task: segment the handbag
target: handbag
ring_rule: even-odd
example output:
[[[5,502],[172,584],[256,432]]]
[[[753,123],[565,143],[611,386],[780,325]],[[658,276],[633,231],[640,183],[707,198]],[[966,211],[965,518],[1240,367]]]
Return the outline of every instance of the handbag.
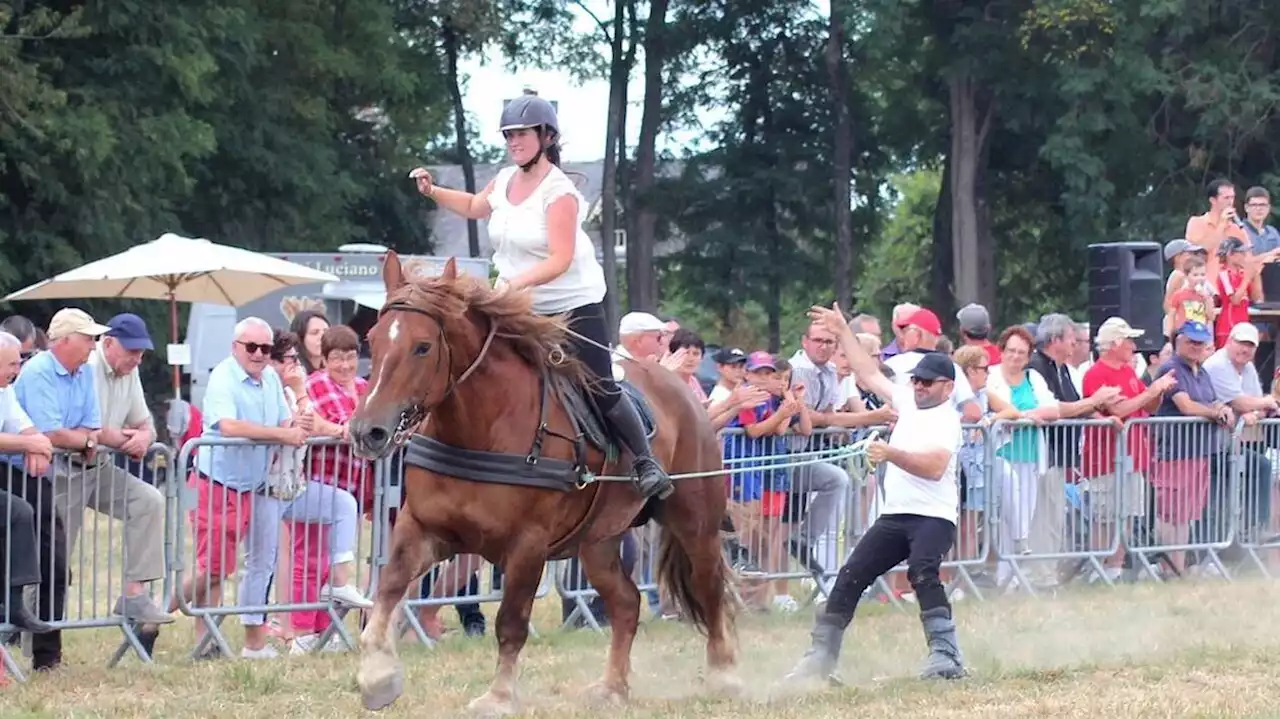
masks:
[[[300,447],[281,446],[272,450],[272,456],[267,476],[266,487],[266,495],[285,502],[293,501],[306,490],[307,482],[304,470],[309,447],[305,445]]]

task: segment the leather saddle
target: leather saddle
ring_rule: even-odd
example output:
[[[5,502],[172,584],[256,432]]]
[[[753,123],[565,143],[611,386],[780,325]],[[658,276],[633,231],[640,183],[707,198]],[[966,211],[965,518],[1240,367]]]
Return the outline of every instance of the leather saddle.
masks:
[[[619,441],[612,433],[602,411],[587,387],[577,383],[562,375],[551,374],[552,391],[560,400],[568,413],[577,433],[589,444],[614,459],[622,449]],[[651,405],[635,386],[624,379],[616,383],[622,392],[621,401],[631,401],[640,417],[648,438],[652,439],[656,431],[656,421]]]

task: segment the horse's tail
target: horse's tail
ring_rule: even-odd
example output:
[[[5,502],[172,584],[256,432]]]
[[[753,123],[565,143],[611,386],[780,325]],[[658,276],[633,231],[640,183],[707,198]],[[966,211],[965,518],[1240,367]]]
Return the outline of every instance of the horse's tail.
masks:
[[[661,536],[658,563],[658,579],[660,589],[665,590],[684,612],[700,633],[706,635],[715,621],[726,622],[725,630],[733,631],[737,604],[732,581],[733,574],[722,551],[717,547],[715,552],[717,559],[711,576],[696,576],[687,548],[682,545],[671,531],[661,531]],[[700,593],[697,588],[700,582],[704,588],[721,587],[723,594],[719,603],[719,617],[715,616],[716,612],[702,599],[716,596],[711,592]]]

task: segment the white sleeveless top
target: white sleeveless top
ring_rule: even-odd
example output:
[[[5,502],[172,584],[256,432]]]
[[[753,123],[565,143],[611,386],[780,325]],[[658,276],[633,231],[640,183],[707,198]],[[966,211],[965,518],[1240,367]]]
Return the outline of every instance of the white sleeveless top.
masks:
[[[588,207],[585,199],[562,170],[554,166],[530,196],[519,204],[512,204],[507,197],[508,188],[519,167],[511,166],[500,171],[488,199],[492,212],[488,225],[490,241],[494,249],[493,261],[501,279],[512,279],[550,256],[546,212],[552,203],[566,194],[574,196],[577,203],[577,221],[574,257],[567,271],[559,277],[543,285],[530,287],[534,312],[543,315],[557,314],[602,301],[606,292],[604,273],[596,258],[595,245],[581,227]]]

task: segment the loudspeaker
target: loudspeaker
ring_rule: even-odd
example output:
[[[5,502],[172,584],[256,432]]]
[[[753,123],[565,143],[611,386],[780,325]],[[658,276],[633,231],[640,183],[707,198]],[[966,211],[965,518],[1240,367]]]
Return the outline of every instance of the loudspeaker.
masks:
[[[1263,302],[1253,305],[1257,307],[1271,308],[1280,307],[1280,264],[1274,263],[1264,264],[1261,274],[1261,280],[1263,292]]]
[[[1162,331],[1164,284],[1162,246],[1155,242],[1119,242],[1088,245],[1089,306],[1088,313],[1091,332],[1091,348],[1096,331],[1106,319],[1115,316],[1123,317],[1132,327],[1146,331],[1143,336],[1135,340],[1141,352],[1158,352],[1165,342]]]

